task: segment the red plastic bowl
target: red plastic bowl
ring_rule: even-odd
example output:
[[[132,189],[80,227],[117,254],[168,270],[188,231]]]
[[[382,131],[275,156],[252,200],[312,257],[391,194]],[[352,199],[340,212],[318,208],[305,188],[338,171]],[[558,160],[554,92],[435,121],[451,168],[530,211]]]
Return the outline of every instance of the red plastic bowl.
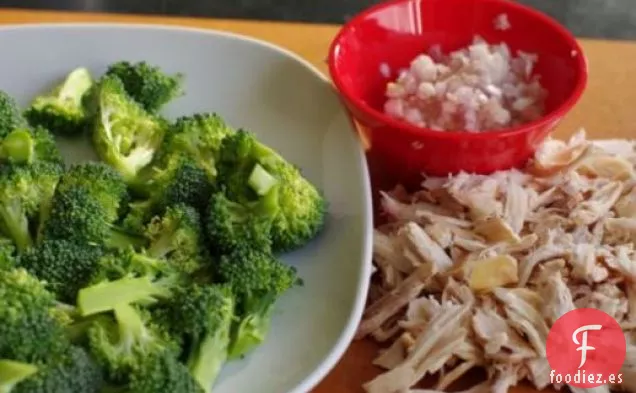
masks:
[[[580,98],[587,84],[587,63],[581,48],[572,34],[551,18],[537,11],[510,0],[391,0],[377,5],[361,13],[344,25],[332,43],[328,60],[331,78],[351,116],[354,124],[367,146],[367,153],[374,178],[380,176],[411,187],[421,180],[422,173],[440,176],[459,172],[488,173],[523,165],[536,149]],[[407,66],[418,55],[439,44],[444,52],[456,50],[471,43],[476,34],[493,43],[505,42],[513,51],[521,50],[539,55],[535,71],[540,76],[542,85],[548,90],[546,115],[537,121],[517,127],[495,132],[475,133],[461,132],[441,132],[417,127],[392,118],[383,113],[384,91],[387,82],[396,78],[399,70]],[[495,18],[502,14],[507,15],[511,28],[504,31],[495,28]],[[392,73],[388,77],[380,71],[388,66]]]

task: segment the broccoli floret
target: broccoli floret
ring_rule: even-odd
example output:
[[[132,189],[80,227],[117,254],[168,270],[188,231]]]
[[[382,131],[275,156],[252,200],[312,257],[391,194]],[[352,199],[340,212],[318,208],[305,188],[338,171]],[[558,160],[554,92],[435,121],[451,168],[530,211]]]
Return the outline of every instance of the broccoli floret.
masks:
[[[4,91],[0,91],[0,139],[2,139],[15,129],[28,127],[28,124],[26,120],[22,115],[21,111],[15,100]]]
[[[198,211],[203,211],[208,202],[213,186],[210,182],[204,170],[190,157],[179,155],[173,155],[157,164],[152,166],[141,184],[137,186],[149,200],[152,209],[156,211],[163,211],[166,207],[178,204],[183,204],[195,207]]]
[[[175,155],[190,157],[194,159],[197,165],[205,171],[210,181],[214,181],[217,175],[217,169],[215,164],[218,158],[222,143],[227,136],[232,134],[235,131],[227,125],[222,118],[215,114],[206,113],[189,116],[181,117],[170,127],[170,131],[166,135],[164,143],[160,152],[160,159],[165,160]]]
[[[93,94],[94,105],[93,144],[100,158],[119,172],[127,183],[134,183],[139,172],[150,163],[162,143],[166,127],[165,120],[148,113],[126,93],[122,81],[115,76],[107,76],[102,78]]]
[[[74,165],[62,176],[58,189],[62,192],[79,185],[86,187],[91,193],[100,203],[107,213],[107,219],[110,223],[116,221],[122,211],[128,202],[128,194],[127,187],[122,176],[106,164],[98,162],[88,162]]]
[[[184,205],[175,205],[167,208],[163,216],[154,217],[147,227],[145,234],[149,241],[147,252],[148,256],[155,258],[165,258],[178,269],[186,273],[193,273],[201,268],[205,260],[205,249],[201,229],[200,215],[194,208]]]
[[[253,248],[261,250],[270,250],[272,244],[270,235],[272,223],[279,211],[278,196],[278,187],[275,187],[264,197],[259,200],[240,203],[230,200],[223,191],[213,194],[210,200],[206,217],[206,226],[208,238],[212,247],[222,253],[226,253],[238,248]]]
[[[154,215],[155,209],[154,201],[151,199],[146,199],[144,200],[134,200],[128,204],[128,208],[124,214],[121,223],[122,228],[133,233],[142,233],[145,231],[146,227]]]
[[[81,244],[92,244],[101,245],[111,248],[143,247],[146,243],[142,235],[129,232],[111,223],[113,209],[104,208],[104,204],[95,197],[95,192],[88,189],[87,185],[79,184],[72,187],[58,188],[52,200],[52,206],[41,232],[41,239],[64,239]]]
[[[53,164],[64,165],[64,160],[58,148],[54,137],[47,129],[40,127],[30,128],[30,133],[33,139],[34,153],[34,160],[47,161],[53,163]]]
[[[179,73],[173,75],[169,75],[163,72],[159,67],[150,65],[145,62],[132,63],[127,61],[122,61],[109,65],[105,75],[118,77],[123,83],[126,92],[146,110],[150,112],[157,112],[166,104],[173,99],[183,95],[182,85],[183,79],[183,75]]]
[[[165,354],[162,356],[155,356],[147,358],[139,368],[131,374],[129,383],[127,388],[123,393],[153,393],[162,391],[174,393],[204,393],[196,381],[189,372],[188,368],[175,357],[169,354]]]
[[[91,285],[80,290],[78,294],[77,303],[80,314],[84,317],[113,310],[118,304],[127,303],[152,304],[158,299],[167,299],[171,297],[174,289],[183,284],[185,277],[167,261],[155,259],[129,249],[105,255],[101,260],[100,265],[90,281]]]
[[[18,384],[29,377],[38,372],[38,367],[34,365],[22,362],[19,362],[6,359],[0,359],[0,392],[7,393],[15,392],[14,388]]]
[[[100,247],[84,243],[79,243],[67,240],[45,240],[44,242],[28,250],[18,258],[18,266],[22,267],[38,278],[47,282],[49,290],[53,292],[62,302],[74,303],[79,290],[88,284],[99,264],[100,260],[104,254],[104,250]]]
[[[93,79],[89,71],[85,68],[77,68],[67,75],[64,81],[57,85],[53,90],[35,98],[30,107],[26,110],[24,115],[31,125],[35,125],[44,127],[58,135],[71,136],[75,136],[84,132],[86,124],[87,114],[83,102],[85,95],[91,88],[93,84]]]
[[[64,161],[57,147],[54,137],[44,128],[37,127],[33,129],[21,128],[10,132],[0,143],[0,160],[16,164],[32,164],[35,160],[46,161],[60,165],[63,165]]]
[[[14,244],[11,239],[5,238],[0,236],[0,270],[7,270],[14,267],[16,263],[16,249]]]
[[[52,163],[44,162],[37,162],[32,165],[0,165],[0,231],[15,242],[19,252],[26,250],[33,242],[32,236],[30,232],[30,219],[40,216],[44,210],[48,209],[62,170],[60,166]]]
[[[73,346],[69,348],[61,359],[50,360],[45,364],[37,366],[37,372],[25,379],[14,388],[10,393],[50,393],[57,392],[90,393],[100,393],[104,380],[101,369],[92,357],[82,348]]]
[[[119,382],[125,382],[129,374],[142,367],[147,358],[168,353],[178,353],[176,342],[172,340],[164,326],[153,322],[150,314],[146,311],[124,303],[121,303],[114,307],[114,320],[103,319],[91,326],[88,332],[90,350],[102,367],[106,370],[110,379]]]
[[[128,375],[128,383],[124,386],[110,386],[101,393],[154,393],[159,392],[182,393],[204,393],[185,365],[178,360],[177,357],[168,352],[145,357],[144,361],[134,370]]]
[[[262,343],[268,334],[272,315],[277,299],[285,292],[294,286],[301,283],[297,275],[295,268],[285,265],[270,253],[252,249],[243,248],[224,255],[219,260],[218,271],[220,278],[232,288],[237,300],[237,314],[240,320],[234,329],[232,342],[229,352],[229,358],[233,359],[241,357]]]
[[[326,202],[319,190],[303,176],[299,170],[272,149],[259,142],[254,135],[244,130],[240,130],[224,139],[220,154],[218,182],[226,187],[228,196],[231,200],[241,203],[257,200],[265,195],[275,186],[279,186],[278,197],[280,210],[272,225],[271,234],[274,252],[285,252],[302,246],[315,237],[323,227],[326,214]]]
[[[56,302],[52,293],[48,291],[44,283],[21,268],[7,270],[0,270],[0,297],[1,301],[0,316],[0,358],[30,363],[44,362],[62,355],[68,348],[70,343],[66,335],[65,327],[66,320],[64,313],[56,309]]]
[[[165,308],[165,314],[169,317],[171,330],[176,337],[180,337],[187,347],[185,358],[191,373],[205,392],[210,392],[223,365],[226,361],[229,348],[231,328],[234,317],[234,297],[229,287],[222,285],[202,285],[195,284],[179,288],[172,299]]]

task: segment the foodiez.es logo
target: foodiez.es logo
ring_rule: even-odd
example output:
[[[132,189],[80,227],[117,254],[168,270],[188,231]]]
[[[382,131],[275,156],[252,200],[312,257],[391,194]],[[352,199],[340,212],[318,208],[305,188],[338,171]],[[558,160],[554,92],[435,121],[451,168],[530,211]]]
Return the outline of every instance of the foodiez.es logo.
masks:
[[[591,388],[607,384],[622,384],[622,376],[620,372],[626,357],[626,344],[625,337],[621,328],[617,321],[607,314],[597,309],[586,308],[573,310],[565,314],[556,321],[549,333],[547,340],[546,355],[551,368],[550,379],[551,383],[566,384],[581,388]]]

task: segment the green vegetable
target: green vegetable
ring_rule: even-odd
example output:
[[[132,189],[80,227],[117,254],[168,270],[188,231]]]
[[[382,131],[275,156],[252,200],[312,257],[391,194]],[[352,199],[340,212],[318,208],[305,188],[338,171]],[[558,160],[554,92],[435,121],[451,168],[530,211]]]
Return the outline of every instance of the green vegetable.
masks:
[[[210,392],[223,365],[227,359],[231,335],[231,329],[234,318],[234,312],[235,300],[230,288],[222,285],[194,285],[178,288],[165,311],[170,321],[173,334],[188,344],[189,349],[186,354],[186,362],[193,376],[205,392]]]
[[[42,365],[38,365],[38,371],[33,375],[28,377],[18,384],[10,393],[49,393],[56,392],[89,393],[100,393],[104,382],[103,374],[101,369],[92,357],[83,348],[77,347],[70,347],[61,358],[49,361]]]
[[[100,80],[92,97],[95,113],[93,120],[93,143],[96,151],[102,160],[116,169],[123,177],[127,183],[134,183],[139,172],[150,163],[162,143],[166,127],[165,121],[147,112],[126,93],[122,81],[115,76],[106,76]]]
[[[64,312],[56,311],[56,300],[52,293],[47,290],[45,283],[30,275],[25,269],[19,269],[0,270],[0,299],[2,299],[0,311],[0,353],[3,359],[7,359],[29,363],[43,362],[60,357],[68,350],[70,343],[66,335],[65,327],[68,320]]]
[[[144,197],[148,214],[162,211],[170,205],[183,204],[195,207],[198,211],[203,211],[208,202],[213,186],[204,170],[190,157],[183,155],[171,155],[159,164],[152,167],[145,173],[139,184],[133,186],[135,191]]]
[[[120,61],[109,66],[106,72],[106,76],[113,76],[118,78],[122,81],[126,92],[146,110],[150,112],[156,112],[171,100],[183,95],[182,87],[183,77],[181,74],[170,75],[163,72],[159,67],[150,65],[145,62],[132,63],[127,61]]]
[[[206,261],[206,253],[199,214],[194,208],[184,205],[174,205],[166,209],[165,215],[155,217],[148,226],[145,234],[149,241],[147,249],[147,255],[153,258],[165,258],[178,269],[187,273],[193,273],[201,269]]]
[[[104,250],[97,246],[65,240],[47,239],[42,243],[28,250],[18,258],[18,264],[35,276],[47,282],[49,290],[53,292],[62,302],[74,303],[79,290],[88,284],[99,265],[100,260],[104,254]]]
[[[45,127],[56,135],[75,136],[83,133],[86,127],[87,115],[84,105],[84,98],[93,85],[93,80],[91,74],[86,68],[81,67],[74,70],[58,85],[53,90],[35,98],[31,105],[25,112],[25,116],[28,120],[30,124]]]
[[[324,223],[327,204],[319,191],[290,162],[246,131],[234,129],[213,112],[184,115],[169,123],[159,112],[167,103],[183,94],[181,74],[170,75],[149,63],[119,61],[95,79],[84,66],[73,70],[56,86],[35,99],[23,113],[11,97],[0,90],[0,393],[211,393],[225,364],[250,353],[267,338],[277,300],[301,282],[294,268],[283,263],[274,255],[302,246],[318,234]],[[55,136],[79,136],[86,129],[99,160],[95,162],[77,162],[76,157],[62,157]]]
[[[87,316],[113,310],[116,306],[123,303],[130,304],[136,303],[145,304],[152,304],[158,299],[170,298],[174,289],[179,287],[184,279],[181,272],[175,268],[167,261],[149,257],[128,249],[105,255],[101,260],[90,281],[91,285],[85,287],[78,292],[77,303],[81,316]]]
[[[278,195],[279,213],[273,221],[271,229],[272,247],[275,252],[284,252],[299,248],[318,235],[324,225],[326,208],[325,199],[316,187],[305,178],[296,167],[284,159],[277,152],[258,141],[253,134],[240,130],[224,139],[221,151],[219,165],[219,182],[225,186],[228,198],[233,201],[243,204],[259,200],[274,186],[278,186]]]
[[[193,158],[197,165],[205,171],[211,181],[215,179],[217,175],[216,162],[218,158],[223,140],[234,132],[217,114],[207,113],[202,113],[189,116],[184,116],[177,119],[175,123],[171,126],[161,150],[160,151],[160,159],[165,160],[176,155]]]
[[[29,127],[26,120],[22,115],[21,111],[14,98],[13,98],[4,91],[0,91],[0,140],[4,139],[8,134],[16,129]]]
[[[64,161],[58,149],[53,135],[45,129],[40,127],[35,128],[18,128],[8,134],[4,139],[0,141],[0,161],[4,161],[12,164],[32,164],[37,160],[42,161],[46,161],[63,166]]]
[[[4,359],[0,359],[0,393],[11,393],[17,384],[34,374],[38,371],[38,367],[30,364]]]
[[[284,264],[269,253],[255,250],[238,249],[233,252],[225,255],[220,258],[218,269],[221,279],[231,287],[237,299],[237,315],[240,319],[234,329],[233,339],[229,352],[229,357],[234,360],[248,353],[265,340],[269,332],[270,323],[276,300],[284,293],[292,287],[301,283],[294,268]]]
[[[280,210],[278,200],[278,187],[274,187],[267,195],[260,199],[241,203],[229,199],[224,192],[218,192],[212,195],[208,208],[206,226],[208,238],[214,247],[224,253],[231,252],[235,249],[245,249],[270,250],[272,245],[271,234],[272,223],[278,215]]]
[[[157,356],[162,356],[165,352],[175,354],[178,348],[167,333],[164,327],[153,322],[150,313],[120,302],[114,309],[114,319],[102,319],[89,328],[89,347],[91,352],[96,358],[98,362],[107,372],[109,379],[119,382],[125,382],[130,374],[143,367],[144,363]]]
[[[154,393],[159,392],[182,393],[204,393],[204,392],[189,372],[188,368],[170,353],[163,353],[146,357],[143,362],[138,368],[129,374],[127,385],[118,387],[111,387],[103,393]]]
[[[48,209],[62,170],[59,165],[46,162],[37,162],[30,166],[16,165],[0,165],[0,232],[14,241],[19,252],[23,252],[34,243],[30,229],[31,221],[37,221],[42,211]]]

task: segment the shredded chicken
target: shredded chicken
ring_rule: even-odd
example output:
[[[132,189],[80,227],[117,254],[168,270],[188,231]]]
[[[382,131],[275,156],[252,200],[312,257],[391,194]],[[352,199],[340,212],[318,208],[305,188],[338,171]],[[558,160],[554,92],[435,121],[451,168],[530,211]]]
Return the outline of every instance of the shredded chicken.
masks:
[[[550,367],[546,358],[546,342],[550,327],[564,314],[577,308],[593,307],[602,310],[618,321],[626,335],[627,351],[622,384],[588,389],[569,386],[571,392],[609,392],[609,388],[636,393],[636,263],[636,142],[624,140],[589,141],[581,130],[568,141],[547,140],[523,170],[502,171],[488,175],[459,174],[445,178],[425,177],[420,190],[410,195],[401,187],[381,193],[383,211],[390,220],[376,229],[374,252],[375,275],[371,289],[383,295],[370,300],[358,332],[357,338],[369,336],[388,342],[373,363],[387,370],[362,386],[369,393],[443,393],[474,368],[485,369],[487,380],[462,391],[466,393],[505,393],[520,383],[529,383],[540,390],[550,387]],[[432,389],[422,389],[420,382],[436,378]]]

